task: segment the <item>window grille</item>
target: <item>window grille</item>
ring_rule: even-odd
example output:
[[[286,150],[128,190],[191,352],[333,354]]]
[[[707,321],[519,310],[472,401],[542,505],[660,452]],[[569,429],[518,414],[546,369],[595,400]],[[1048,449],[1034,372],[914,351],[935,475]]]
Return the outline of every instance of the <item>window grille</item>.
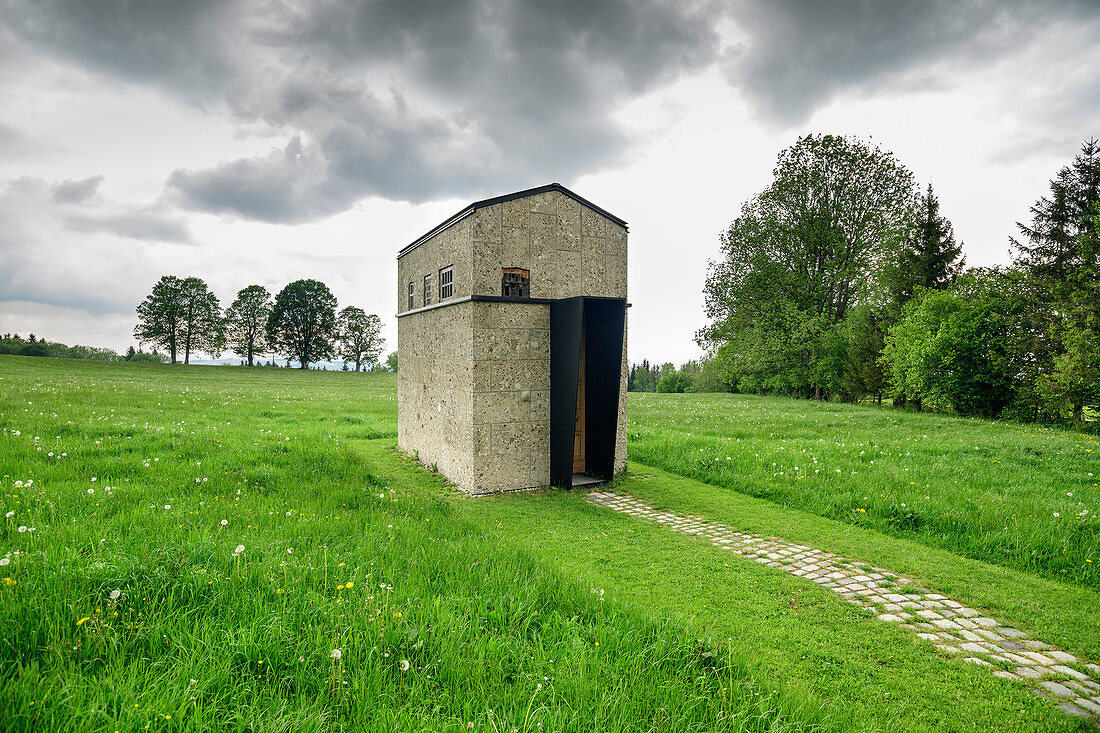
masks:
[[[424,275],[423,288],[423,305],[426,306],[431,304],[431,275]]]
[[[506,297],[525,298],[530,297],[529,277],[529,270],[517,268],[503,268],[502,273],[502,296]]]
[[[439,271],[439,299],[440,301],[453,296],[453,266],[449,266]]]

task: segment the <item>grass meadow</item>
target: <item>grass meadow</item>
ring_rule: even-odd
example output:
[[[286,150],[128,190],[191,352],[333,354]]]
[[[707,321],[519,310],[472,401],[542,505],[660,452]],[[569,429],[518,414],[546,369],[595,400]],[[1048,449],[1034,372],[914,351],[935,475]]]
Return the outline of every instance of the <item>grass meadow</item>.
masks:
[[[991,563],[1100,590],[1100,440],[1097,436],[1032,425],[976,420],[833,403],[811,404],[784,399],[734,395],[688,395],[672,400],[661,394],[631,395],[630,458],[684,476],[853,525],[864,527]]]
[[[0,730],[441,731],[1077,730],[1084,726],[1023,687],[933,653],[931,646],[808,583],[587,503],[578,491],[468,499],[396,451],[396,379],[391,375],[122,364],[0,356]],[[1028,428],[855,408],[726,397],[631,395],[631,469],[618,486],[647,500],[924,574],[964,600],[993,610],[1022,627],[1048,629],[1050,640],[1086,659],[1100,659],[1100,600],[1090,568],[1070,572],[1057,553],[982,555],[962,542],[976,532],[893,526],[877,513],[893,472],[907,473],[961,523],[998,513],[984,502],[999,491],[1006,508],[1029,513],[1080,563],[1096,558],[1095,509],[1096,489],[1075,477],[1092,465],[1088,438]],[[841,478],[800,479],[795,488],[851,498],[860,477],[868,480],[867,518],[785,498],[776,452],[794,451],[795,441]],[[957,469],[918,473],[920,461],[879,459],[861,476],[851,445],[875,437],[881,451],[917,453],[916,433],[934,435]],[[1019,471],[1020,448],[1033,436],[1052,470]],[[985,450],[990,464],[962,462],[965,442]],[[910,505],[908,489],[890,486],[894,503]],[[707,473],[692,449],[722,467]],[[734,458],[734,442],[762,455]],[[992,460],[1014,460],[1002,474]],[[927,499],[918,516],[935,514]]]

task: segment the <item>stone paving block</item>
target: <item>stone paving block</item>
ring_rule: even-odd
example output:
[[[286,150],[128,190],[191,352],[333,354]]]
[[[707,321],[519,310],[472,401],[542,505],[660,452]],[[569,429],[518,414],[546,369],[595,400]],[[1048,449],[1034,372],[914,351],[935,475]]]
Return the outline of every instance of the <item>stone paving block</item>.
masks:
[[[1066,663],[1073,663],[1077,661],[1077,658],[1073,655],[1060,650],[1053,650],[1048,652],[1048,656],[1058,661]]]
[[[983,666],[992,666],[990,663],[982,659],[974,657],[969,657],[962,659],[964,661],[976,664]]]
[[[1087,680],[1088,676],[1074,669],[1064,665],[1053,665],[1052,668],[1057,673],[1072,677],[1079,680]]]
[[[880,620],[891,622],[899,622],[903,620],[901,617],[893,614],[882,614],[876,617]]]
[[[1062,711],[1075,716],[1086,718],[1092,717],[1090,713],[1083,709],[1069,702],[1065,702],[1060,705],[1059,706]]]
[[[1059,683],[1047,680],[1044,680],[1039,682],[1041,686],[1053,694],[1065,698],[1072,698],[1077,697],[1073,690]]]
[[[1031,667],[1020,667],[1015,670],[1015,673],[1021,677],[1036,680],[1042,677],[1042,674]]]
[[[1055,661],[1037,652],[1030,651],[1028,652],[1024,652],[1023,655],[1033,660],[1040,665],[1055,665]]]
[[[996,632],[1007,638],[1017,638],[1026,636],[1025,633],[1017,629],[1010,627],[996,627]]]
[[[1014,673],[1004,670],[994,670],[993,674],[998,677],[1005,678],[1003,679],[1017,680],[1022,679]]]
[[[1075,698],[1074,704],[1089,711],[1095,715],[1100,716],[1100,703],[1084,698]]]

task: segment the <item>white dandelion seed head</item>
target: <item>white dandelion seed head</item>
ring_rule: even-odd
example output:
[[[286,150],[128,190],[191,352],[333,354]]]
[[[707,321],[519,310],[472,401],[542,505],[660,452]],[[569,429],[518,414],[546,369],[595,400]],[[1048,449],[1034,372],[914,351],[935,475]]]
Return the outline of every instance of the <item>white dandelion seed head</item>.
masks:
[[[222,525],[220,526],[225,526],[228,524],[228,520],[226,519],[222,519],[220,523]]]
[[[235,549],[234,554],[240,554],[244,552],[245,551],[245,547],[243,544],[239,544]]]
[[[23,525],[19,526],[17,531],[20,533],[24,533],[28,530],[27,526]]]
[[[400,662],[400,668],[402,672],[407,672],[410,668],[410,664],[408,660],[402,659]]]
[[[2,557],[4,558],[0,558],[0,567],[5,566],[7,566],[10,562],[10,558],[6,557]]]
[[[110,600],[117,600],[121,595],[121,591],[116,589],[112,591],[109,595]]]
[[[335,660],[338,660],[342,658],[342,654],[341,650],[337,648],[337,649],[332,650],[329,657]]]
[[[13,484],[14,489],[15,488],[21,488],[25,485],[24,484],[21,480],[16,480]]]
[[[15,510],[10,510],[12,511],[8,511],[5,515],[5,518],[12,518],[15,514]]]

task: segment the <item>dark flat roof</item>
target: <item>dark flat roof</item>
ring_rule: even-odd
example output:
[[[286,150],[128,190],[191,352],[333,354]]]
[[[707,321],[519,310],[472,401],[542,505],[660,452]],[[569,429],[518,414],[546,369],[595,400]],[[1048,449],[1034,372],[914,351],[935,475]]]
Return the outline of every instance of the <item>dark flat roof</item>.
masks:
[[[625,228],[627,224],[625,221],[587,200],[558,183],[551,183],[545,185],[478,201],[470,204],[399,251],[397,258],[400,258],[427,240],[446,229],[481,208],[545,192],[556,191],[574,200]]]

